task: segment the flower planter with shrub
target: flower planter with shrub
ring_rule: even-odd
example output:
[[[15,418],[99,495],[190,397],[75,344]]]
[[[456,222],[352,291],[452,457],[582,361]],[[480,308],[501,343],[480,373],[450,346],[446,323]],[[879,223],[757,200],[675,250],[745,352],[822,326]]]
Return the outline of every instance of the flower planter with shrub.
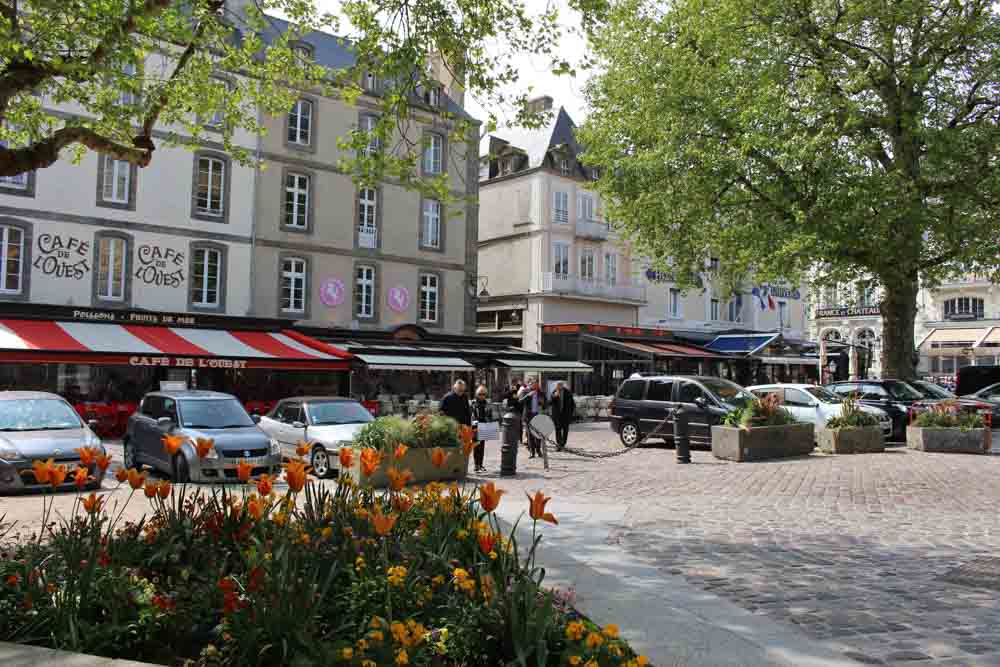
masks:
[[[814,429],[812,424],[797,423],[792,415],[780,406],[778,397],[772,394],[762,399],[752,401],[726,415],[721,426],[712,426],[712,453],[716,458],[738,462],[754,461],[806,455],[814,450]]]
[[[949,401],[944,401],[934,405],[930,410],[920,413],[907,428],[907,448],[928,452],[986,454],[990,449],[990,430],[986,428],[982,415],[963,411],[959,404]]]
[[[395,417],[381,417],[367,424],[358,431],[353,444],[357,454],[348,463],[346,456],[341,459],[340,474],[348,476],[363,486],[383,488],[399,481],[401,475],[406,479],[402,484],[438,481],[461,481],[467,477],[468,460],[474,445],[471,429],[459,426],[454,420],[443,416],[419,415],[412,420]]]
[[[126,502],[149,502],[149,511],[140,523],[121,522],[121,506],[103,495],[79,493],[70,516],[52,516],[52,500],[43,496],[42,529],[32,537],[4,546],[0,567],[0,640],[110,657],[188,667],[278,665],[413,666],[508,665],[597,665],[601,667],[642,667],[648,661],[632,652],[614,625],[599,627],[575,614],[565,598],[541,586],[545,571],[534,560],[540,544],[539,522],[557,522],[545,509],[548,499],[538,491],[526,506],[534,539],[518,548],[515,529],[505,533],[494,513],[505,493],[491,483],[468,491],[434,482],[418,490],[376,492],[345,477],[330,486],[308,479],[306,461],[293,458],[284,474],[287,491],[266,475],[240,486],[196,490],[149,479],[139,470],[118,471],[121,498],[131,486]],[[35,465],[57,487],[68,471],[50,461]]]
[[[818,448],[825,453],[834,454],[848,454],[884,452],[885,446],[882,429],[874,415],[861,410],[856,399],[844,398],[841,414],[828,419],[824,428],[817,429]]]

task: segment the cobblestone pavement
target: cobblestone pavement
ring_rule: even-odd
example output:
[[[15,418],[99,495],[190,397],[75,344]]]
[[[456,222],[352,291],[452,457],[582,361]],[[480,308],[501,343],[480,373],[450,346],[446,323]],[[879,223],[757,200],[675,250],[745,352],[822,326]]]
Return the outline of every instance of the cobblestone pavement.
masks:
[[[807,636],[865,664],[1000,665],[1000,505],[1000,457],[930,454],[891,448],[884,453],[836,457],[819,455],[784,461],[734,464],[717,461],[707,452],[694,452],[692,465],[676,465],[673,450],[650,447],[609,459],[585,459],[565,454],[553,454],[549,473],[543,475],[540,462],[519,456],[519,477],[502,480],[501,487],[515,493],[542,488],[546,494],[565,501],[626,503],[629,507],[622,525],[608,527],[608,541],[674,575],[757,614],[794,626]],[[606,423],[576,427],[569,445],[597,452],[621,449]],[[500,465],[496,446],[489,457],[494,470]]]

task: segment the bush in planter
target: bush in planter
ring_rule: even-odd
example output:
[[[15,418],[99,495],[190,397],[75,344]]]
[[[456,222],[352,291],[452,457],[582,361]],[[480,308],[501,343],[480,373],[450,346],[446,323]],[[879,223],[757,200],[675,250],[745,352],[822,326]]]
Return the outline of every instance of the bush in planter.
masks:
[[[602,667],[645,665],[617,636],[617,628],[580,622],[542,585],[543,571],[535,563],[539,521],[556,521],[545,509],[546,498],[538,493],[528,506],[533,538],[526,550],[519,550],[513,531],[504,535],[494,512],[503,497],[493,484],[467,491],[434,483],[418,491],[376,493],[340,479],[334,487],[307,480],[305,461],[292,460],[285,471],[288,490],[280,494],[267,476],[243,488],[196,491],[146,479],[139,471],[120,471],[118,480],[132,489],[126,503],[143,494],[151,505],[151,514],[140,523],[119,525],[120,508],[105,508],[100,495],[79,496],[70,518],[50,524],[51,502],[44,502],[42,532],[36,538],[13,545],[0,561],[0,639],[136,660],[195,665],[405,665],[586,664],[591,660]]]
[[[819,448],[825,452],[835,454],[846,454],[882,452],[885,448],[884,437],[876,416],[862,410],[856,398],[845,398],[840,415],[829,418],[825,424],[826,428],[816,431]]]
[[[782,407],[777,394],[772,393],[761,399],[757,399],[748,402],[743,406],[735,409],[726,414],[723,419],[723,425],[745,429],[760,426],[777,426],[797,423],[793,415]]]
[[[952,401],[943,401],[934,405],[927,411],[921,412],[913,421],[912,426],[924,428],[957,428],[963,430],[967,430],[984,428],[985,422],[982,415],[963,411],[959,403]]]
[[[829,429],[858,428],[879,426],[878,421],[874,415],[860,409],[860,405],[857,399],[853,397],[845,397],[842,403],[842,410],[840,415],[831,417],[827,421],[825,426]]]
[[[459,425],[453,419],[440,415],[421,414],[410,420],[394,416],[379,417],[363,426],[354,437],[354,446],[362,449],[369,448],[378,450],[390,455],[400,443],[408,448],[425,449],[459,447],[461,443]]]

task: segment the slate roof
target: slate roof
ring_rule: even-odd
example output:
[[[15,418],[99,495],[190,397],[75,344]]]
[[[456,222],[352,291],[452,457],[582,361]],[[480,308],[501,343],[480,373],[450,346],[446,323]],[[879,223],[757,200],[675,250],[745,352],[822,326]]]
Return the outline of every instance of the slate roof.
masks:
[[[500,129],[489,134],[480,141],[480,156],[495,155],[505,146],[510,146],[524,152],[528,158],[527,169],[541,166],[549,150],[559,145],[567,145],[574,155],[582,152],[582,148],[578,143],[575,136],[576,124],[562,106],[554,112],[546,124],[536,129],[518,128]]]

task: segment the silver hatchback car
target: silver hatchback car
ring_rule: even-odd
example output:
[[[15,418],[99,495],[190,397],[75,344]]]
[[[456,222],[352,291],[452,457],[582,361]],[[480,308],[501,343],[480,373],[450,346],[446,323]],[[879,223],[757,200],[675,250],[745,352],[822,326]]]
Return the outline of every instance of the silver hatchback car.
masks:
[[[48,484],[37,484],[32,467],[32,461],[53,459],[55,463],[65,465],[71,473],[80,466],[80,456],[76,450],[85,447],[94,448],[102,454],[106,453],[100,440],[83,421],[70,404],[58,395],[44,392],[28,391],[0,391],[0,492],[48,488]],[[94,477],[91,488],[99,488],[105,472],[92,465],[89,474]],[[70,489],[73,485],[73,475],[68,475],[63,486]]]
[[[256,425],[260,418],[252,418],[233,395],[211,391],[186,390],[153,392],[144,397],[139,409],[130,419],[123,443],[125,467],[148,465],[179,481],[223,482],[237,479],[237,465],[244,460],[252,465],[252,476],[278,472],[282,461],[279,445]],[[181,436],[185,438],[175,465],[164,448],[163,439],[166,435]],[[214,440],[214,446],[205,458],[200,458],[195,449],[195,442],[199,437]]]

